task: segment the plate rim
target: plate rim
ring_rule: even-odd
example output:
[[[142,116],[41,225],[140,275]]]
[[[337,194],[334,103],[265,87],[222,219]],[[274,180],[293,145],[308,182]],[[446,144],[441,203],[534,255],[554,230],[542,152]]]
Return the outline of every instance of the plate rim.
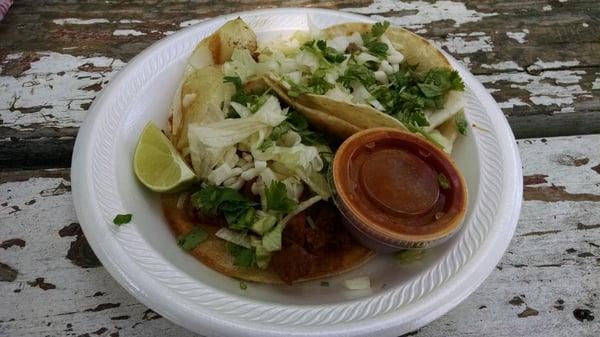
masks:
[[[94,233],[93,226],[97,226],[97,217],[93,217],[90,210],[85,207],[87,168],[82,164],[90,161],[90,151],[83,150],[90,146],[90,137],[99,123],[95,122],[101,114],[99,108],[111,94],[111,88],[134,69],[138,62],[163,45],[169,44],[192,30],[224,20],[243,15],[303,14],[310,13],[333,15],[343,13],[345,17],[353,17],[361,21],[376,21],[366,16],[333,10],[305,8],[282,8],[240,12],[216,17],[180,31],[158,41],[133,58],[110,82],[93,103],[85,120],[80,127],[74,147],[71,174],[73,190],[73,196],[76,212],[88,241],[113,278],[131,294],[146,305],[152,308],[169,319],[193,331],[198,331],[198,327],[202,326],[202,333],[215,333],[248,334],[276,336],[293,333],[280,327],[266,332],[263,324],[256,324],[253,330],[249,330],[249,323],[240,324],[195,311],[192,317],[183,317],[162,309],[162,303],[152,296],[162,291],[153,281],[141,287],[134,279],[129,277],[123,265],[123,255],[120,263],[103,248]],[[407,332],[424,325],[447,312],[472,293],[489,275],[506,250],[514,233],[520,210],[522,195],[522,179],[520,158],[514,137],[503,114],[497,104],[481,84],[465,69],[456,62],[453,58],[449,57],[454,66],[460,68],[471,76],[473,80],[469,83],[478,98],[488,101],[487,109],[496,110],[490,116],[497,125],[502,125],[495,131],[502,131],[504,138],[508,138],[508,148],[503,153],[503,159],[509,159],[512,165],[508,173],[508,179],[503,180],[505,185],[509,179],[513,189],[502,188],[503,192],[508,191],[512,192],[507,202],[506,197],[500,199],[512,210],[512,214],[497,214],[503,224],[511,226],[504,228],[505,237],[500,245],[496,244],[490,252],[492,246],[484,243],[491,238],[489,233],[478,253],[472,256],[455,276],[468,272],[472,273],[474,268],[480,272],[474,277],[469,279],[468,288],[461,284],[455,284],[458,278],[452,277],[444,282],[445,294],[440,294],[439,288],[426,295],[430,302],[436,298],[447,298],[451,295],[451,300],[447,301],[403,326]],[[375,332],[382,334],[389,333],[393,328],[395,334],[399,333],[394,322],[395,316],[393,312],[376,319],[361,321],[360,326],[353,327],[351,331],[343,331],[344,334],[358,335]],[[334,335],[342,330],[323,331],[324,326],[319,326],[319,330],[295,332],[307,335]],[[489,264],[475,263],[484,256],[495,263]],[[503,226],[491,226],[490,231],[499,231]],[[139,268],[128,256],[126,263]],[[198,326],[198,313],[203,316],[202,324]]]

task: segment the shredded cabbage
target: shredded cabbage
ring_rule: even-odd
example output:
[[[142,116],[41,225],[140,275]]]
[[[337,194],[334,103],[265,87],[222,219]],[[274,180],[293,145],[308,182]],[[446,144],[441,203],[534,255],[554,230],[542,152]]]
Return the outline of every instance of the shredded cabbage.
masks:
[[[260,235],[263,235],[274,227],[277,222],[277,218],[271,214],[261,211],[257,212],[259,218],[260,219],[251,225],[251,230]]]
[[[247,234],[231,230],[225,227],[221,227],[214,235],[224,240],[246,248],[252,248],[251,243],[250,236]]]
[[[253,77],[257,75],[259,68],[257,62],[253,58],[248,49],[235,49],[231,57],[231,61],[227,62],[223,65],[223,71],[226,76],[237,76],[241,79],[242,83],[246,82],[248,79]]]

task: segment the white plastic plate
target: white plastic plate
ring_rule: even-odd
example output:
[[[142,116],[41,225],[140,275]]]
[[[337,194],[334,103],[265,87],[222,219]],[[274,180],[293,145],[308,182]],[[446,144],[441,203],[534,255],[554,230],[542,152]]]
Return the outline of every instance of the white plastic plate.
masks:
[[[466,85],[465,108],[470,127],[468,135],[456,143],[453,156],[468,181],[469,207],[463,229],[448,242],[429,251],[423,260],[400,266],[390,256],[379,256],[359,269],[328,280],[331,286],[323,287],[316,281],[291,287],[250,284],[246,290],[240,289],[239,282],[209,269],[179,248],[161,213],[157,195],[148,191],[137,182],[132,169],[133,152],[142,128],[150,119],[164,127],[171,98],[181,77],[186,60],[197,43],[229,20],[240,16],[256,31],[259,39],[268,39],[308,29],[308,19],[321,28],[349,21],[373,22],[371,18],[342,12],[305,8],[255,11],[224,16],[182,30],[158,42],[134,58],[96,99],[77,136],[72,165],[73,196],[78,217],[89,243],[110,274],[137,299],[170,320],[200,334],[211,336],[396,336],[415,330],[446,313],[473,292],[491,272],[508,246],[519,216],[522,193],[521,165],[515,141],[507,122],[497,104],[478,81],[451,57],[450,62],[460,73]],[[371,277],[372,289],[359,291],[346,290],[341,284],[344,279],[365,275]],[[133,222],[120,227],[113,226],[112,219],[118,213],[133,213]]]

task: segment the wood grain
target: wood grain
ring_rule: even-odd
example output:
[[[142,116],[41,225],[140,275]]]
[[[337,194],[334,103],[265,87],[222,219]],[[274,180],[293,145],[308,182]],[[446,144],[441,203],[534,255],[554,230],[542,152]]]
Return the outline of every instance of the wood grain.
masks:
[[[544,1],[435,1],[431,2],[378,0],[374,1],[208,1],[189,2],[171,1],[141,1],[121,2],[52,0],[40,6],[38,1],[22,0],[17,2],[0,25],[0,168],[68,167],[75,134],[93,99],[115,74],[134,56],[154,42],[182,28],[225,13],[260,8],[287,6],[336,8],[387,20],[406,27],[433,40],[468,67],[495,97],[503,109],[517,137],[543,137],[600,132],[600,8],[594,0]]]
[[[567,195],[595,196],[581,200],[568,197],[562,199],[537,197],[534,192],[526,192],[520,219],[515,236],[505,256],[482,286],[456,308],[436,321],[409,335],[422,337],[435,336],[529,336],[533,337],[596,336],[599,330],[600,284],[600,201],[596,197],[600,195],[600,154],[597,150],[600,134],[591,136],[519,140],[519,148],[522,155],[526,187],[535,190],[554,186],[563,189]],[[67,169],[4,172],[0,177],[0,222],[7,225],[0,226],[0,277],[8,276],[0,285],[0,294],[3,300],[0,310],[0,336],[75,336],[79,335],[124,336],[195,336],[151,311],[125,292],[95,260],[82,234],[73,209]],[[24,241],[23,245],[9,243]]]

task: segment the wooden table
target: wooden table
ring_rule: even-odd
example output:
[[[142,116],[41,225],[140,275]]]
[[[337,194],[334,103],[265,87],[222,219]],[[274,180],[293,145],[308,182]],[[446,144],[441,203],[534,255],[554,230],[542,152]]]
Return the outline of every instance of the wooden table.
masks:
[[[468,67],[494,96],[504,110],[516,136],[524,165],[524,201],[517,232],[507,252],[487,281],[470,297],[446,315],[409,336],[600,336],[600,153],[600,6],[596,0],[520,1],[430,1],[404,2],[383,0],[305,1],[136,1],[126,4],[116,1],[89,1],[55,0],[43,1],[19,0],[0,24],[0,336],[194,336],[134,300],[106,273],[86,242],[73,211],[69,174],[71,153],[77,130],[95,96],[130,59],[153,42],[184,27],[221,14],[250,9],[281,6],[304,6],[338,8],[403,25],[433,40]]]

